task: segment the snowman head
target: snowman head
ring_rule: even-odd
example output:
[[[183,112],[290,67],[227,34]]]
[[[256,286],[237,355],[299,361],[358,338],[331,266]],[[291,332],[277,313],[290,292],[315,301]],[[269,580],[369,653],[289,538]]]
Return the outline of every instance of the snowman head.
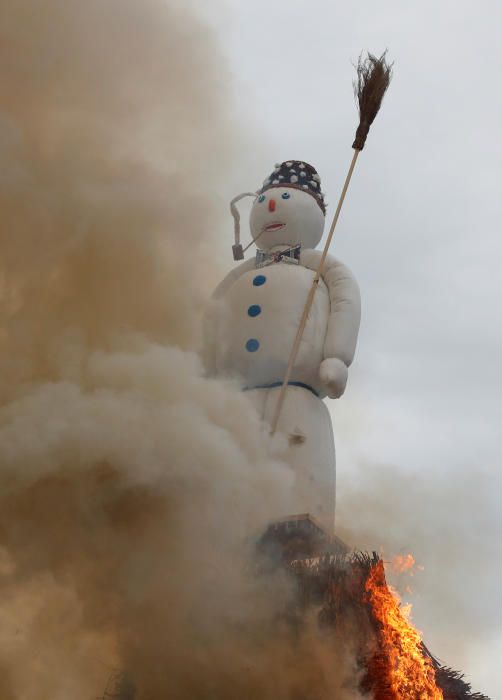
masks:
[[[258,248],[266,250],[279,246],[300,244],[307,248],[314,248],[322,238],[325,216],[325,205],[320,178],[314,167],[302,161],[291,160],[276,164],[272,174],[264,181],[252,208],[250,218],[251,234]]]
[[[325,215],[316,197],[308,192],[296,187],[274,185],[259,194],[252,207],[250,217],[250,226],[252,238],[256,241],[257,247],[263,250],[268,250],[278,246],[291,246],[299,244],[306,248],[315,248],[320,241],[323,233],[325,219]]]

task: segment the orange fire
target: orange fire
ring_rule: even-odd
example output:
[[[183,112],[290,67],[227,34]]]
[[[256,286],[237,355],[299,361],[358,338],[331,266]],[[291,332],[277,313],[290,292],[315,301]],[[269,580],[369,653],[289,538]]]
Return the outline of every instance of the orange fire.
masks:
[[[414,557],[410,554],[405,555],[399,555],[395,556],[392,562],[392,568],[395,573],[402,573],[409,572],[412,576],[414,572],[413,572],[416,563]]]
[[[380,561],[374,565],[366,582],[366,601],[371,607],[371,611],[376,623],[379,645],[379,652],[373,659],[372,675],[377,681],[374,695],[376,700],[443,700],[443,693],[436,684],[434,668],[430,659],[424,654],[420,636],[409,620],[409,612],[402,608],[396,593],[389,588],[386,582],[383,562]]]

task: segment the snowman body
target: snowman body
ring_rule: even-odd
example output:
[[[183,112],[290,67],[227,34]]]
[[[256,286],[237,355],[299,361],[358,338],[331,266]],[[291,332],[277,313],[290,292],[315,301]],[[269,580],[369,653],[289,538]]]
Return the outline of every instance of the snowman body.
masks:
[[[302,264],[296,265],[279,262],[263,268],[242,270],[242,274],[235,281],[219,298],[225,304],[218,325],[219,348],[216,357],[216,369],[218,374],[228,373],[241,377],[248,388],[267,385],[280,381],[285,374],[289,356],[300,321],[302,310],[314,277],[315,272]],[[319,375],[319,366],[323,359],[323,349],[330,309],[330,304],[327,286],[322,280],[316,293],[312,309],[309,315],[292,375],[292,380],[303,383],[322,393]]]
[[[206,320],[206,356],[211,374],[237,378],[261,417],[263,428],[263,449],[270,449],[270,425],[306,300],[321,259],[321,252],[312,248],[320,241],[324,224],[324,211],[310,193],[274,184],[259,195],[252,208],[250,223],[251,232],[261,249],[256,259],[244,262],[231,271],[216,289]],[[327,395],[340,396],[346,386],[347,370],[354,356],[360,317],[359,289],[349,269],[329,255],[314,296],[277,427],[277,433],[283,436],[279,455],[293,470],[294,484],[289,502],[289,513],[278,513],[278,516],[307,513],[319,520],[329,532],[333,530],[335,501],[335,451],[331,419],[323,398]]]

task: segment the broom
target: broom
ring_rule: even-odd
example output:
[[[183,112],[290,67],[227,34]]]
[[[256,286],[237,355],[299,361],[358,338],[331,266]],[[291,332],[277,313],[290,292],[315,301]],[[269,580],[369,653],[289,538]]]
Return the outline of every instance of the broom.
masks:
[[[271,424],[271,434],[275,434],[284,401],[288,384],[290,380],[307,320],[324,267],[328,252],[343,204],[359,154],[363,150],[369,130],[379,110],[392,76],[392,65],[386,62],[386,51],[378,58],[370,54],[364,59],[360,56],[356,67],[357,73],[357,78],[354,82],[354,89],[359,111],[359,124],[356,131],[355,139],[352,145],[354,152],[322,254],[317,272],[314,277],[303,311],[290,355],[286,372],[281,387]]]

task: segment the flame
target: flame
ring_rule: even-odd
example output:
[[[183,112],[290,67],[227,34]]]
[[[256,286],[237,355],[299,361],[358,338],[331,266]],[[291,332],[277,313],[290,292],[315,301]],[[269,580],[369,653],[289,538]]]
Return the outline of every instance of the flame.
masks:
[[[434,668],[430,658],[425,654],[419,632],[414,628],[409,619],[409,607],[402,609],[398,596],[386,583],[383,561],[378,561],[372,568],[365,585],[365,600],[371,607],[371,611],[376,624],[379,641],[379,651],[373,659],[373,674],[378,680],[378,686],[383,690],[375,693],[375,700],[444,700],[443,692],[436,685]]]
[[[405,555],[399,555],[395,556],[392,562],[392,569],[394,573],[409,573],[410,575],[414,575],[414,570],[416,562],[412,554]]]

